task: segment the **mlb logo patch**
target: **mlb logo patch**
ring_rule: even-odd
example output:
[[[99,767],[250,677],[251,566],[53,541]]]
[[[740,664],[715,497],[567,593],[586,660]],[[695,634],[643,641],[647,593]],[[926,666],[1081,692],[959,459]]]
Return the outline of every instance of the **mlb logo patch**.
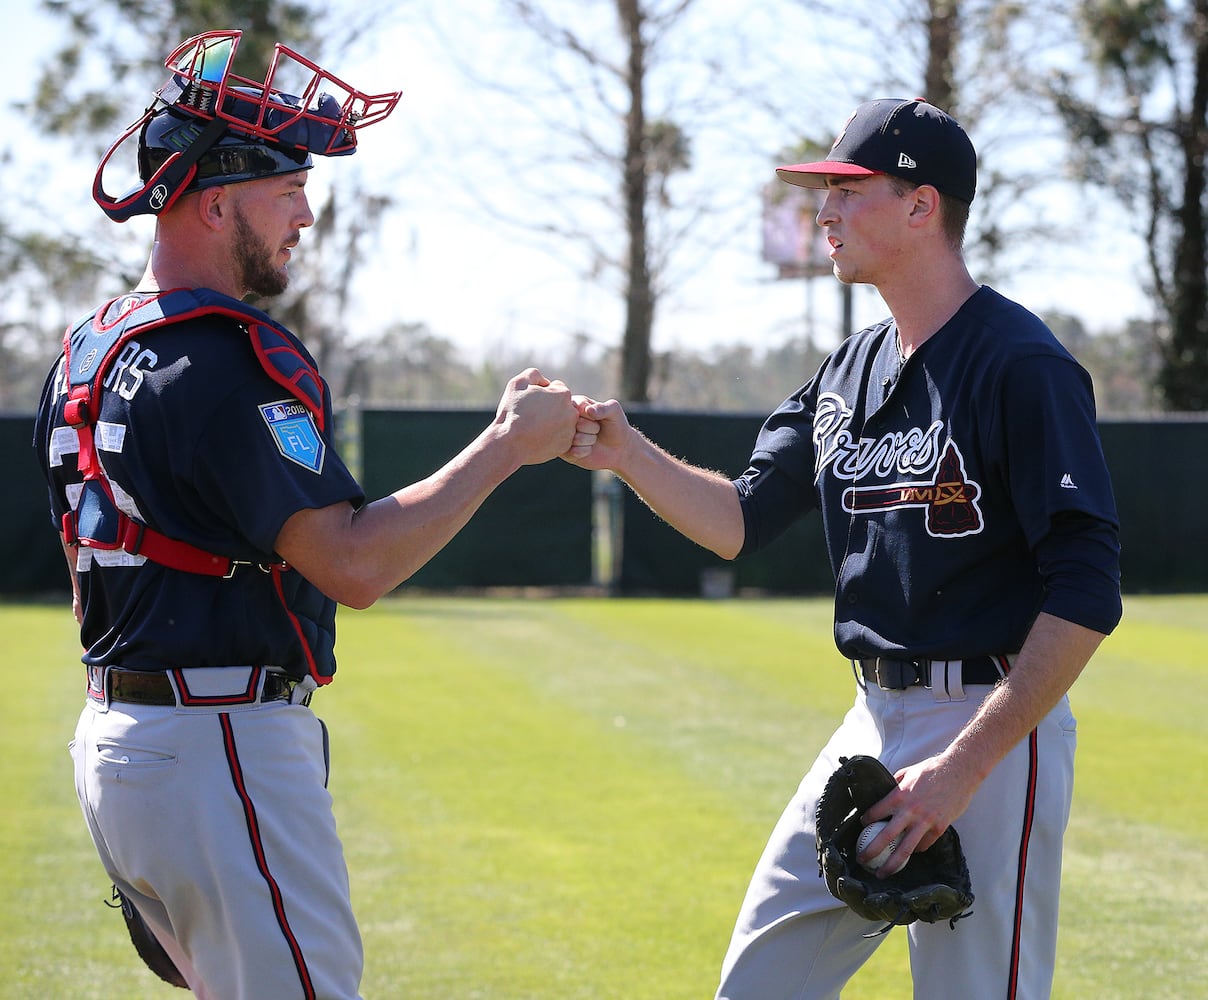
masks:
[[[317,430],[313,417],[307,408],[295,399],[265,404],[259,407],[262,417],[272,434],[279,450],[283,457],[316,473],[321,471],[325,455],[325,445]]]

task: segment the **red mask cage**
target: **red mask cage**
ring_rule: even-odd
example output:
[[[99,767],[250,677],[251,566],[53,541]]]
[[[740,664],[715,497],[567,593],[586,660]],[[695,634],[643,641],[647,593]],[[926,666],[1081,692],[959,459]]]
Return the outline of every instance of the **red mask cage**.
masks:
[[[275,45],[264,80],[258,81],[232,73],[231,67],[243,33],[238,29],[205,32],[183,42],[164,61],[173,74],[156,93],[151,105],[109,148],[98,167],[93,184],[93,198],[114,221],[124,221],[138,214],[159,214],[174,203],[196,177],[198,160],[225,134],[233,134],[276,147],[327,156],[349,155],[356,151],[357,131],[385,119],[395,108],[402,94],[398,91],[372,95],[359,91],[286,46]],[[148,178],[119,199],[104,192],[102,175],[113,154],[155,116],[172,109],[208,122],[196,142],[172,155]]]
[[[207,32],[185,41],[164,60],[173,75],[156,95],[164,103],[191,110],[203,117],[224,119],[240,131],[264,140],[301,148],[317,155],[342,155],[356,146],[356,131],[387,118],[399,101],[401,91],[368,96],[284,45],[276,44],[263,82],[240,76],[230,70],[243,32],[232,30]]]

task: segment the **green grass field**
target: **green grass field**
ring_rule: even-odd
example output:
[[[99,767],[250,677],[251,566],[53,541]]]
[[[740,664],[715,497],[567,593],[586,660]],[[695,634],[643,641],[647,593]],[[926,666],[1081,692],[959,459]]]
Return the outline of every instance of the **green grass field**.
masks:
[[[365,997],[425,1000],[702,1000],[709,997],[748,876],[779,810],[851,700],[851,674],[831,646],[828,600],[707,601],[415,597],[342,614],[339,680],[314,700],[332,730],[332,786],[366,946]],[[1106,643],[1071,695],[1080,723],[1077,794],[1067,843],[1062,932],[1054,996],[1067,1000],[1206,997],[1208,882],[1208,749],[1201,728],[1208,706],[1208,597],[1129,598],[1123,625]],[[118,914],[102,905],[110,889],[79,817],[66,747],[83,695],[70,612],[64,607],[0,605],[10,683],[0,742],[4,759],[0,841],[8,872],[0,937],[0,999],[168,998],[181,995],[141,968]],[[844,994],[845,1000],[902,1000],[911,996],[903,933],[894,933]]]

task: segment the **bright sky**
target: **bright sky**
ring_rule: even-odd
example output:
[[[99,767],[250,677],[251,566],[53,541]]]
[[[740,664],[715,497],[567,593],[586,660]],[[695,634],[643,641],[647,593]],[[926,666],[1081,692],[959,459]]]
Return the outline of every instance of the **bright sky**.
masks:
[[[398,211],[383,224],[376,266],[358,281],[359,320],[376,325],[389,318],[421,323],[458,344],[469,357],[498,351],[502,345],[526,347],[539,366],[545,354],[560,353],[578,331],[604,346],[618,343],[624,318],[614,288],[575,273],[566,244],[508,228],[482,211],[483,200],[504,210],[523,207],[533,185],[522,191],[497,155],[523,127],[485,86],[468,82],[428,31],[391,25],[379,31],[356,65],[327,67],[354,85],[370,91],[402,88],[405,96],[392,118],[363,132],[357,156],[350,160],[321,160],[312,175],[312,193],[319,197],[327,183],[340,184],[349,166],[381,181],[397,198]],[[717,248],[690,261],[682,280],[660,306],[654,344],[656,350],[739,342],[772,345],[803,333],[810,316],[816,343],[827,348],[838,340],[840,291],[833,279],[779,282],[760,257],[760,187],[774,178],[777,151],[797,138],[768,128],[765,154],[740,160],[705,143],[693,150],[697,183],[746,208],[726,217]],[[1142,245],[1114,203],[1071,191],[1042,210],[1049,218],[1074,223],[1085,238],[1077,243],[1040,244],[1024,252],[1034,266],[994,286],[1036,311],[1058,310],[1079,316],[1092,331],[1150,312],[1131,270],[1142,262]],[[488,19],[468,20],[456,4],[442,7],[440,30],[471,64],[490,65],[506,43]],[[95,164],[78,162],[66,165],[47,216],[71,218],[98,211],[88,195]],[[12,46],[9,60],[29,59],[28,74],[10,64],[8,97],[27,97],[34,65],[46,56],[34,47]],[[47,38],[48,24],[32,4],[20,4],[8,19],[15,38]],[[861,97],[849,97],[836,103],[819,100],[815,130],[831,137]],[[874,291],[856,288],[853,316],[857,327],[882,318],[885,308]],[[149,219],[125,224],[150,237]],[[22,156],[39,157],[37,143],[19,146]],[[2,106],[0,124],[13,126],[13,113]],[[554,179],[548,198],[564,196]]]

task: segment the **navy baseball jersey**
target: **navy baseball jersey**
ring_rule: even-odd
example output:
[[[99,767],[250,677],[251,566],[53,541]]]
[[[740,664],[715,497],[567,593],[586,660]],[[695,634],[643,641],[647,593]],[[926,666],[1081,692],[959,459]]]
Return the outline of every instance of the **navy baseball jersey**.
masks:
[[[812,380],[783,403],[764,423],[745,474],[737,480],[746,526],[745,554],[767,545],[801,514],[819,508],[836,583],[835,639],[842,654],[852,658],[888,655],[945,659],[1018,652],[1036,614],[1041,610],[1107,634],[1120,618],[1117,513],[1098,433],[1090,378],[1035,315],[984,285],[904,363],[900,355],[896,327],[889,319],[848,338],[824,363]]]
[[[194,666],[275,665],[298,680],[309,675],[322,684],[334,671],[334,603],[293,569],[272,574],[267,568],[281,560],[273,548],[282,525],[295,512],[346,501],[359,506],[365,497],[332,445],[330,400],[325,390],[321,422],[265,371],[242,324],[227,315],[201,315],[134,335],[107,373],[93,439],[117,508],[166,536],[241,562],[227,579],[178,570],[124,551],[81,547],[77,564],[84,614],[81,632],[86,663],[149,670]],[[50,504],[56,523],[80,501],[81,475],[77,468],[78,436],[64,416],[67,382],[62,358],[46,382],[35,427],[35,444],[50,485]],[[286,333],[292,349],[313,366],[304,346]],[[112,306],[129,309],[129,297]]]

